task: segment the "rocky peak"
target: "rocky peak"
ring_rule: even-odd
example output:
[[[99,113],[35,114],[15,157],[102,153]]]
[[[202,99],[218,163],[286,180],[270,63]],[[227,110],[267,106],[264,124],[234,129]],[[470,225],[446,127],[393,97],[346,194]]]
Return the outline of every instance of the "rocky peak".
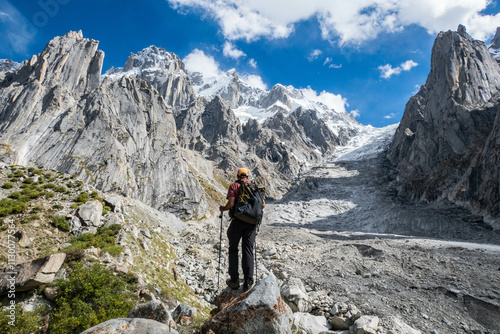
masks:
[[[262,107],[267,108],[278,103],[279,103],[288,108],[292,108],[291,100],[287,88],[280,84],[278,84],[273,86],[269,92],[262,100]]]
[[[486,46],[483,42],[472,39],[466,32],[465,27],[459,26],[459,32],[448,31],[439,33],[435,41],[432,51],[431,66],[431,70],[426,83],[427,87],[435,87],[434,91],[439,91],[441,103],[446,104],[449,98],[467,107],[474,107],[486,103],[500,88],[500,78],[499,67],[495,60],[493,60]]]
[[[473,39],[467,34],[464,27],[460,26],[458,32],[447,31],[439,33],[432,48],[431,70],[426,82],[415,96],[411,98],[407,105],[402,119],[394,137],[389,153],[389,158],[395,165],[398,172],[398,192],[405,197],[420,201],[433,201],[448,200],[487,214],[498,214],[499,210],[495,200],[481,198],[476,189],[482,189],[483,193],[498,192],[498,188],[494,189],[499,180],[499,174],[493,175],[477,169],[482,165],[491,165],[492,161],[486,162],[485,148],[498,140],[498,134],[492,130],[498,113],[500,102],[500,67],[488,51],[484,43]],[[467,175],[474,175],[474,179],[467,179]]]
[[[97,49],[99,42],[97,41],[84,38],[81,31],[77,32],[71,31],[65,35],[52,39],[38,56],[34,55],[29,61],[23,63],[14,80],[18,82],[35,81],[46,86],[54,87],[63,85],[68,91],[74,94],[87,93],[93,90],[99,85],[101,77],[102,64],[104,56],[104,52]]]
[[[116,80],[124,76],[133,76],[149,82],[154,86],[172,108],[177,109],[187,106],[195,100],[195,94],[188,73],[185,68],[184,64],[177,55],[162,48],[159,48],[153,45],[138,52],[137,54],[131,53],[126,62],[123,68],[111,68],[107,70],[104,76],[112,80]]]

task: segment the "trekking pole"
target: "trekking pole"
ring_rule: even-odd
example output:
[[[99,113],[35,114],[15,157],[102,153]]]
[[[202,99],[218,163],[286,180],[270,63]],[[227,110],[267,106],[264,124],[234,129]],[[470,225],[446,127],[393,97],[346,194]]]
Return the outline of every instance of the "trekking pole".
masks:
[[[217,291],[219,291],[220,287],[220,281],[221,265],[221,261],[222,243],[222,238],[223,220],[223,212],[221,212],[220,216],[221,220],[220,229],[220,233],[219,252],[219,261],[218,280],[218,287]]]

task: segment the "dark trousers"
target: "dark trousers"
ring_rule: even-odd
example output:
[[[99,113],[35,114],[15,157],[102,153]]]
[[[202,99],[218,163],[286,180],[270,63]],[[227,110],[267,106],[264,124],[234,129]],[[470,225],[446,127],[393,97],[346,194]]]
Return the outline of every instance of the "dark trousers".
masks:
[[[238,251],[240,239],[242,241],[242,268],[245,281],[250,284],[253,284],[254,266],[254,259],[253,254],[256,235],[256,229],[257,225],[247,223],[237,219],[233,219],[227,231],[227,235],[229,240],[229,275],[232,280],[239,280],[238,264],[239,260]]]

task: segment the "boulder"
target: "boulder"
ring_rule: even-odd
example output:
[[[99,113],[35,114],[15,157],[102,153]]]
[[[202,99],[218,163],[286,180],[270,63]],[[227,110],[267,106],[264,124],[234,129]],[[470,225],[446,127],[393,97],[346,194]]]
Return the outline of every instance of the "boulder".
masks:
[[[281,294],[293,312],[307,312],[311,311],[312,307],[309,297],[304,286],[302,282],[299,278],[290,278],[287,283],[282,286],[281,290]]]
[[[398,318],[393,316],[387,316],[389,317],[385,317],[381,320],[382,326],[383,328],[387,328],[387,334],[421,334],[421,331],[413,328],[408,325]]]
[[[123,216],[123,215],[113,212],[106,215],[106,217],[105,222],[103,226],[106,227],[110,227],[108,226],[119,224],[117,225],[122,225],[124,221]]]
[[[133,318],[117,318],[104,322],[86,330],[80,334],[103,334],[107,333],[122,334],[179,334],[176,330],[171,328],[167,325],[151,319]]]
[[[331,327],[327,319],[323,316],[317,316],[307,313],[300,312],[296,312],[294,315],[294,320],[292,330],[299,332],[298,333],[311,334],[322,333],[320,332],[328,331]]]
[[[379,322],[379,318],[376,316],[362,316],[354,322],[351,332],[355,334],[376,334],[377,332]]]
[[[151,319],[171,326],[175,328],[175,324],[167,308],[161,301],[157,300],[152,300],[146,303],[138,305],[131,310],[128,315],[128,318],[136,318]]]
[[[25,231],[18,231],[14,236],[18,238],[18,242],[19,246],[26,248],[30,248],[32,247],[32,243],[27,234]]]
[[[184,318],[188,318],[192,316],[194,312],[192,308],[186,304],[182,303],[180,303],[172,313],[171,315],[174,320],[175,318],[175,321],[179,322]]]
[[[291,333],[291,327],[293,320],[293,314],[290,308],[281,297],[275,276],[269,276],[259,281],[253,288],[247,292],[242,293],[230,302],[211,318],[205,322],[202,328],[202,333],[208,333],[212,331],[218,334],[226,334],[233,333],[237,334],[270,333]]]
[[[108,195],[103,199],[105,204],[110,207],[113,212],[118,213],[122,213],[123,211],[123,202],[122,197],[116,194],[112,194]]]
[[[92,200],[78,207],[77,213],[78,217],[82,220],[83,225],[89,227],[99,227],[103,225],[101,218],[103,210],[102,204],[97,200]]]
[[[332,316],[329,321],[332,327],[332,329],[337,330],[347,330],[349,329],[349,325],[347,321],[345,319],[338,316]]]
[[[66,255],[65,253],[58,253],[42,258],[37,259],[33,261],[0,269],[0,295],[8,291],[12,288],[12,283],[14,283],[15,290],[19,292],[32,290],[43,284],[51,283],[54,279],[56,274],[59,270],[65,259]],[[17,273],[17,275],[10,273]]]

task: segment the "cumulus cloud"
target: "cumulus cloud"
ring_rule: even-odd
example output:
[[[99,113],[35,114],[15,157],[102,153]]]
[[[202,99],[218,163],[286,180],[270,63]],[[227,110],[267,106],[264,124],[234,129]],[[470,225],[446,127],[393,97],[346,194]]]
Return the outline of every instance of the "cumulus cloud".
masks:
[[[383,117],[386,119],[391,119],[395,117],[396,115],[393,113],[391,113]]]
[[[333,68],[337,69],[342,68],[342,64],[331,64],[330,63],[329,68]]]
[[[322,53],[322,51],[318,49],[314,49],[316,50],[313,50],[307,58],[310,62],[314,61],[314,60],[318,59],[318,58]]]
[[[223,55],[226,57],[232,58],[237,60],[238,59],[242,57],[245,57],[246,55],[243,51],[236,49],[236,48],[231,42],[227,41],[226,41],[223,47]]]
[[[375,38],[382,32],[397,32],[413,24],[423,27],[430,33],[451,29],[455,30],[459,24],[465,24],[471,36],[477,39],[484,40],[493,35],[497,26],[500,26],[500,14],[490,15],[481,14],[492,2],[492,0],[398,0],[367,0],[353,1],[331,0],[279,0],[275,1],[259,0],[220,0],[216,1],[196,0],[167,0],[174,9],[181,11],[197,10],[212,18],[219,24],[222,34],[229,40],[243,39],[251,41],[261,38],[285,38],[289,36],[297,22],[313,18],[318,21],[323,38],[340,44],[351,43],[358,44]]]
[[[240,76],[240,79],[244,82],[250,85],[250,86],[259,88],[263,90],[267,90],[267,86],[263,81],[261,77],[257,75],[247,75],[245,76]]]
[[[339,94],[335,94],[324,91],[318,94],[317,92],[310,87],[301,89],[301,90],[305,98],[309,100],[322,103],[328,107],[328,108],[333,109],[338,112],[346,112],[346,107],[348,106],[347,99],[343,97]]]
[[[213,77],[217,76],[221,74],[218,64],[213,57],[207,55],[202,51],[198,49],[195,49],[183,59],[183,61],[188,71],[192,73],[197,72],[202,73],[204,77]]]
[[[412,69],[413,67],[418,66],[418,63],[417,63],[412,60],[408,60],[408,61],[401,63],[398,67],[394,68],[389,64],[379,66],[378,68],[381,74],[381,77],[387,79],[394,75],[398,75],[403,71],[408,71]]]
[[[256,63],[255,59],[251,58],[248,62],[249,65],[254,68],[257,68],[257,61]]]

